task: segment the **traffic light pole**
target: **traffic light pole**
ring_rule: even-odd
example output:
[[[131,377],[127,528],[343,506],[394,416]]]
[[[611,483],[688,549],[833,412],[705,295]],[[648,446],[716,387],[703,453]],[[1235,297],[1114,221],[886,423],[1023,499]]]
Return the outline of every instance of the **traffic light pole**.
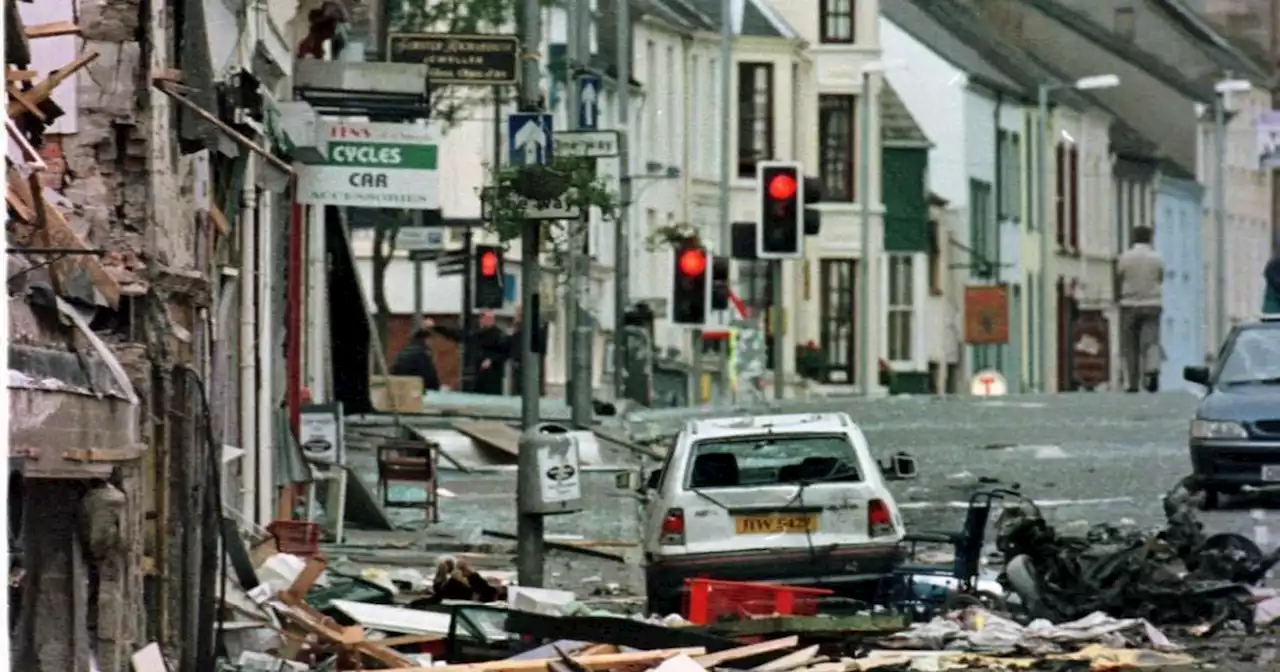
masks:
[[[629,216],[632,205],[632,185],[629,143],[630,93],[632,47],[630,2],[617,2],[615,6],[616,15],[617,79],[617,127],[620,135],[619,176],[619,207],[614,236],[615,276],[614,286],[613,371],[613,384],[616,403],[627,398],[626,371],[628,364],[628,333],[626,323],[626,314],[629,307]]]
[[[782,271],[783,265],[782,260],[771,260],[770,266],[772,297],[772,336],[774,355],[773,369],[774,379],[774,395],[776,400],[783,400],[785,396],[784,355],[785,342],[784,331],[784,316],[782,284],[783,275]]]
[[[521,238],[521,290],[523,317],[520,332],[520,367],[522,386],[521,420],[524,431],[532,431],[539,421],[540,379],[540,358],[534,354],[534,344],[540,330],[540,308],[538,299],[541,228],[537,220],[525,220]],[[519,90],[519,107],[524,110],[536,110],[541,108],[541,79],[539,47],[542,33],[540,0],[522,0],[518,17],[522,54],[522,75]],[[517,491],[517,577],[520,586],[539,587],[543,586],[545,542],[542,514],[527,511],[521,504],[522,500]],[[537,461],[530,454],[519,461],[518,487],[527,487],[538,482],[536,471]]]
[[[424,319],[423,273],[422,262],[421,258],[415,255],[412,260],[413,266],[414,289],[413,293],[414,309],[414,331],[422,328]],[[415,211],[410,216],[420,219],[416,224],[419,225],[423,224],[422,218],[426,216],[420,211]]]
[[[461,367],[460,383],[462,391],[472,391],[474,387],[474,372],[471,365],[471,348],[469,344],[474,327],[473,302],[474,269],[473,232],[471,225],[466,223],[463,234],[462,302],[460,313],[460,326],[462,337],[459,341],[459,354]]]

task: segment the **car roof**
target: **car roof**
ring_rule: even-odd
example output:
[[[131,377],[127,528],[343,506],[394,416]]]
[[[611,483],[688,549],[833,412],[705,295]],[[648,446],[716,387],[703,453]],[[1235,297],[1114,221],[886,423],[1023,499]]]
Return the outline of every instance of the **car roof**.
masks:
[[[790,433],[811,433],[832,432],[843,433],[857,427],[846,413],[810,413],[805,414],[753,415],[692,420],[687,423],[686,430],[690,435],[702,438],[728,436],[757,435],[763,432]]]

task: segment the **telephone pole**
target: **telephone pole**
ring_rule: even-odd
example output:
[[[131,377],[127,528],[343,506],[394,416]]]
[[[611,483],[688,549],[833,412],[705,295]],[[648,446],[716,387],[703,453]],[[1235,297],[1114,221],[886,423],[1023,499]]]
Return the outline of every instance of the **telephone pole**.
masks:
[[[589,426],[592,420],[592,373],[591,369],[592,333],[587,307],[589,303],[589,253],[587,240],[589,224],[589,210],[584,208],[569,237],[568,271],[569,277],[566,306],[569,374],[566,378],[567,400],[571,408],[573,424],[579,428]],[[568,69],[569,75],[566,79],[568,94],[569,127],[573,130],[580,130],[582,104],[578,76],[589,65],[590,55],[589,33],[590,19],[590,0],[568,0],[566,11]]]

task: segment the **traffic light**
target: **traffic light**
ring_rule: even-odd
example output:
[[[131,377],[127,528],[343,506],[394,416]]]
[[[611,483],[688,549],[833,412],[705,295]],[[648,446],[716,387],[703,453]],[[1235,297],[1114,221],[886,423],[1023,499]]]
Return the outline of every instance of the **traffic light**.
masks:
[[[729,286],[730,266],[728,257],[719,256],[713,257],[711,274],[712,278],[710,308],[716,311],[727,310],[729,306],[729,296],[730,290]]]
[[[757,164],[757,176],[759,203],[759,217],[757,233],[757,256],[762,259],[774,259],[795,258],[802,256],[802,247],[804,219],[803,177],[800,164],[796,162],[780,162],[766,161]]]
[[[705,248],[689,243],[676,246],[674,258],[674,269],[673,290],[671,306],[671,319],[675,324],[702,325],[706,323],[711,297],[710,258]]]
[[[502,249],[496,246],[478,245],[475,250],[474,283],[474,301],[476,309],[498,309],[502,307],[504,302],[503,271]]]

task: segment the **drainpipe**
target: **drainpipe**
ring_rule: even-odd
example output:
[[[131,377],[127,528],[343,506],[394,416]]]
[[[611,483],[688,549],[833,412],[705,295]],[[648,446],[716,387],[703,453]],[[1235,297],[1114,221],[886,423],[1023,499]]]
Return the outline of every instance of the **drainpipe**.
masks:
[[[308,213],[306,238],[308,267],[306,292],[307,310],[306,320],[307,368],[308,387],[315,403],[324,403],[329,397],[327,385],[328,353],[326,346],[328,339],[327,272],[327,251],[326,230],[323,206],[312,206],[307,208]]]
[[[260,524],[266,526],[276,515],[274,504],[275,495],[274,444],[274,361],[276,354],[272,322],[273,272],[274,251],[273,240],[275,195],[265,190],[257,202],[258,227],[257,250],[259,257],[256,279],[258,288],[256,305],[259,339],[256,344],[258,363],[259,385],[256,408],[257,416],[258,477],[257,492]]]
[[[243,451],[242,494],[242,507],[246,518],[257,522],[257,477],[258,465],[255,432],[256,423],[255,404],[257,385],[257,369],[255,355],[255,345],[257,341],[254,296],[255,292],[256,246],[255,228],[257,156],[250,156],[245,162],[239,222],[241,242],[241,258],[238,284],[240,319],[239,342],[239,412],[240,446]]]

